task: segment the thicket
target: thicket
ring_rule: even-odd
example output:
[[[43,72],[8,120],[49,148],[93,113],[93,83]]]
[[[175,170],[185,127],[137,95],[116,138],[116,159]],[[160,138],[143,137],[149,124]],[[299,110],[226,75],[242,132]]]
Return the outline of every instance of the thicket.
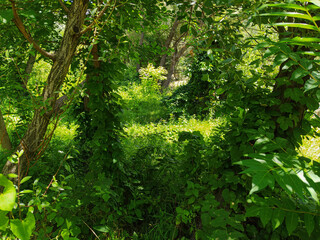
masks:
[[[86,79],[85,87],[75,94],[76,85],[65,90],[78,100],[65,111],[70,115],[57,126],[52,122],[50,129],[58,128],[45,154],[28,168],[28,174],[15,186],[9,179],[18,178],[13,174],[6,176],[0,174],[0,184],[3,188],[0,197],[0,230],[2,239],[128,239],[319,239],[319,195],[320,171],[318,162],[299,155],[297,149],[301,145],[303,136],[315,134],[320,119],[312,114],[320,101],[318,56],[319,28],[316,13],[320,6],[318,1],[292,1],[288,3],[263,5],[258,16],[252,17],[248,23],[268,23],[280,29],[278,39],[255,37],[239,43],[239,39],[244,39],[240,32],[231,35],[238,26],[233,19],[226,23],[220,20],[213,23],[222,24],[213,35],[196,44],[197,50],[189,68],[191,79],[186,85],[179,88],[169,97],[159,91],[165,70],[149,65],[140,69],[140,81],[117,87],[126,67],[115,56],[118,39],[112,37],[114,32],[124,32],[121,28],[112,28],[102,33],[91,48],[97,47],[107,39],[109,44],[105,52],[97,50],[87,58],[85,71]],[[9,161],[18,164],[23,151],[9,157]],[[252,58],[252,51],[259,52],[260,56],[247,63],[247,51]],[[31,113],[26,111],[25,118],[15,120],[25,128],[25,120]],[[73,129],[70,137],[65,134],[68,128]],[[252,50],[252,41],[258,45]],[[10,130],[20,129],[12,126]],[[131,71],[127,76],[134,76]]]

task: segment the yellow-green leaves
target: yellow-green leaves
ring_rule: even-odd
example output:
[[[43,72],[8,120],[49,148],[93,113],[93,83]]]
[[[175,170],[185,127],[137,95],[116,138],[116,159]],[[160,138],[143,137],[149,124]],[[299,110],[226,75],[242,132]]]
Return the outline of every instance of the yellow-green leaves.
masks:
[[[18,219],[11,220],[10,223],[11,230],[16,237],[22,240],[29,240],[32,234],[32,232],[35,226],[35,219],[33,213],[29,212],[28,211],[27,217],[23,220],[22,221]]]
[[[3,193],[0,193],[0,210],[5,211],[11,211],[15,203],[16,195],[16,190],[12,182],[6,178],[3,174],[0,174],[0,186],[4,187]]]

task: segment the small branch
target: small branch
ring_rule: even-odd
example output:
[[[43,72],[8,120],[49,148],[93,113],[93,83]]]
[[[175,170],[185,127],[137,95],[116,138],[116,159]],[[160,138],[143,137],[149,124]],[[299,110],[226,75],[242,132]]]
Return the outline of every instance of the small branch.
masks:
[[[109,6],[107,3],[106,5],[98,15],[92,22],[89,26],[80,32],[81,35],[84,34],[89,31],[93,29],[92,28],[95,24],[103,15]]]
[[[60,4],[66,13],[69,13],[69,10],[63,2],[62,0],[58,0]]]
[[[10,0],[10,1],[12,5],[12,9],[14,17],[14,21],[17,27],[29,43],[33,45],[33,46],[40,54],[53,60],[55,60],[55,55],[47,52],[40,47],[34,40],[26,30],[21,19],[18,14],[16,9],[15,2],[14,0]]]

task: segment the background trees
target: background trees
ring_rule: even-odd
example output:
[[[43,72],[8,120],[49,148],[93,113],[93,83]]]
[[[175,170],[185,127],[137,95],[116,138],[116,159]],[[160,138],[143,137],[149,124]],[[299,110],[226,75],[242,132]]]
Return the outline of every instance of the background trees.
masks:
[[[0,91],[1,97],[0,128],[1,146],[8,151],[1,151],[1,163],[4,167],[0,179],[3,192],[0,196],[0,229],[4,238],[37,239],[61,238],[66,239],[158,239],[316,239],[319,231],[319,163],[298,153],[304,135],[317,135],[318,119],[312,115],[319,102],[318,51],[318,23],[317,12],[320,7],[318,1],[294,1],[261,5],[261,1],[136,1],[15,1],[11,0],[1,3],[0,22],[2,40],[0,47]],[[170,90],[174,79],[187,83],[183,86]]]

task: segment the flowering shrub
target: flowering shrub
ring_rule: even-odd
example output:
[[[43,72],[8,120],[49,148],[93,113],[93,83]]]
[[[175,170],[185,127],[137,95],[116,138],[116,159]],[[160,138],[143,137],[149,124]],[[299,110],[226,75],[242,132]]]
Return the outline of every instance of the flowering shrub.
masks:
[[[160,88],[160,87],[159,83],[163,80],[166,79],[167,70],[161,66],[157,68],[154,67],[152,63],[149,63],[147,67],[145,68],[141,68],[139,71],[139,76],[141,80],[141,84],[145,93],[150,93],[159,92]]]

